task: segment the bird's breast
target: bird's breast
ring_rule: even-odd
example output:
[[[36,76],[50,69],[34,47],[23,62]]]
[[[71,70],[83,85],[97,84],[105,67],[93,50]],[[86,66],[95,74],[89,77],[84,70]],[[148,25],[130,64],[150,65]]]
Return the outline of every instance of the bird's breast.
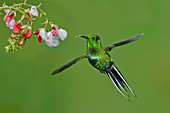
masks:
[[[111,57],[110,59],[110,55],[105,53],[106,54],[101,54],[94,56],[90,55],[89,54],[88,59],[90,63],[90,64],[99,70],[101,71],[99,72],[103,72],[102,73],[109,69],[110,69],[112,62]]]
[[[89,48],[88,53],[90,55],[95,56],[97,53],[98,52],[97,49],[93,48]]]

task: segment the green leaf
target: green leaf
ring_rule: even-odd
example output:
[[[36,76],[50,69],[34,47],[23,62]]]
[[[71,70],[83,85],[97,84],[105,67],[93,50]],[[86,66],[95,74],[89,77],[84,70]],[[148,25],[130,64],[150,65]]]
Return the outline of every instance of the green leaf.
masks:
[[[2,6],[4,7],[6,3],[4,2]]]

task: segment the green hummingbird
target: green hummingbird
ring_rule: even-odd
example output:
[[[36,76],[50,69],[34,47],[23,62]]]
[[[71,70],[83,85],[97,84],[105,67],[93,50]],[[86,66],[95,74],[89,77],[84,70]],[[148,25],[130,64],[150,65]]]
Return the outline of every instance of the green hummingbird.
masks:
[[[81,60],[85,58],[88,58],[89,63],[94,67],[98,69],[101,73],[107,74],[108,76],[111,80],[122,95],[129,100],[129,96],[130,97],[125,88],[125,87],[129,89],[134,96],[136,96],[135,94],[128,84],[123,76],[113,62],[111,57],[109,54],[109,53],[113,48],[129,43],[134,41],[140,38],[145,33],[141,33],[141,34],[135,36],[129,39],[119,42],[107,47],[103,48],[101,44],[101,41],[98,35],[93,34],[87,35],[89,36],[79,35],[79,36],[86,39],[87,46],[87,50],[86,54],[77,58],[63,66],[62,66],[54,71],[53,71],[52,75],[56,74],[64,70]]]

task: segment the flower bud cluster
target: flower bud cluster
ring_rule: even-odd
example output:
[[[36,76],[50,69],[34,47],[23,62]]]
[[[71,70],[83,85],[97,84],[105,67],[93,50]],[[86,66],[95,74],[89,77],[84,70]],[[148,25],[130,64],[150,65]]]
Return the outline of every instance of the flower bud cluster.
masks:
[[[59,45],[59,37],[62,41],[63,40],[67,37],[67,33],[66,30],[62,29],[61,27],[59,30],[57,25],[52,25],[51,28],[52,26],[52,31],[48,31],[48,32],[43,28],[39,29],[41,30],[35,31],[34,30],[34,34],[37,35],[37,38],[40,43],[44,40],[46,44],[50,47],[54,46],[55,47]]]

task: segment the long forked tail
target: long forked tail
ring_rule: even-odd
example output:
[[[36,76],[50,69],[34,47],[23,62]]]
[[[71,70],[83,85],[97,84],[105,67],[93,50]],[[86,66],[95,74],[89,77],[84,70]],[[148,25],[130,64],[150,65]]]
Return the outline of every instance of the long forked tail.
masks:
[[[116,67],[114,64],[109,71],[108,70],[107,74],[114,84],[119,91],[123,96],[129,100],[128,96],[129,97],[130,97],[129,94],[128,94],[126,89],[124,88],[126,87],[130,90],[132,94],[136,97],[135,93],[133,91],[128,84],[121,73],[120,72]],[[123,90],[125,93],[125,94],[121,91]]]

